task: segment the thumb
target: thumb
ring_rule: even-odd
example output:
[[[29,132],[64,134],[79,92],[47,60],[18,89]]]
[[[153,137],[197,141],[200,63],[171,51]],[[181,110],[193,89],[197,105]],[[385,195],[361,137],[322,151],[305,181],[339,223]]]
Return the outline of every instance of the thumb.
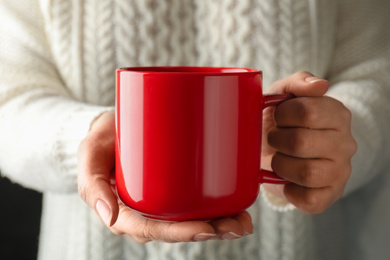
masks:
[[[111,173],[115,165],[115,151],[114,124],[114,117],[108,114],[101,117],[87,136],[80,144],[78,152],[78,190],[81,197],[88,205],[96,211],[107,227],[110,227],[115,223],[118,216],[119,208],[117,198],[112,189],[111,178]]]
[[[272,84],[266,92],[267,93],[273,93],[277,94],[288,93],[292,94],[297,97],[308,97],[323,96],[327,91],[329,87],[329,82],[323,79],[315,77],[314,75],[309,72],[305,71],[300,71],[276,82]]]

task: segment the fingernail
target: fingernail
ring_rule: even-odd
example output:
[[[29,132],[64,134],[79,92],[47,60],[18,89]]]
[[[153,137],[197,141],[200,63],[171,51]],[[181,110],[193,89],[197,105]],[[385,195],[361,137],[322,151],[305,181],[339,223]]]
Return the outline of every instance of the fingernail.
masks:
[[[253,234],[253,227],[250,229],[245,229],[244,232],[244,236]]]
[[[327,81],[325,80],[320,78],[314,77],[309,77],[305,78],[305,81],[309,83],[312,83],[320,81]]]
[[[221,236],[223,237],[220,237],[224,240],[228,240],[235,239],[243,237],[233,232],[229,232],[227,233]]]
[[[217,234],[209,233],[200,233],[196,235],[195,235],[193,239],[195,241],[203,241],[208,240],[215,237],[216,235]]]
[[[245,231],[244,234],[244,236],[251,235],[253,234],[253,232]]]
[[[102,200],[98,200],[96,204],[96,208],[97,212],[107,227],[110,227],[111,225],[111,211],[107,204],[103,201]]]

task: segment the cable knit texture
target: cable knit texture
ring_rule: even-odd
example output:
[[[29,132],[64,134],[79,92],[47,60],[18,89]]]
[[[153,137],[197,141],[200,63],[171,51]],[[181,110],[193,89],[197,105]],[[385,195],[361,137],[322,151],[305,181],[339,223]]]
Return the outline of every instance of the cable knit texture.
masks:
[[[0,173],[21,184],[44,192],[44,205],[40,243],[39,259],[99,260],[112,259],[203,259],[208,260],[235,259],[355,259],[387,259],[386,243],[390,238],[389,225],[390,209],[383,206],[388,205],[389,191],[390,123],[383,115],[390,115],[390,77],[390,35],[385,33],[389,24],[390,2],[386,0],[297,0],[169,0],[165,1],[149,0],[0,0]],[[157,242],[139,244],[130,238],[113,235],[102,223],[95,213],[82,202],[76,191],[77,163],[76,159],[77,147],[86,134],[93,119],[105,111],[113,108],[115,100],[115,68],[126,66],[146,66],[151,65],[245,66],[262,69],[264,73],[264,89],[276,80],[300,70],[308,70],[320,77],[328,78],[332,85],[329,95],[340,99],[353,113],[353,133],[360,148],[353,160],[353,172],[343,198],[323,214],[311,216],[297,210],[285,211],[292,206],[276,200],[266,194],[249,209],[255,225],[253,235],[233,241],[217,241],[169,244]]]

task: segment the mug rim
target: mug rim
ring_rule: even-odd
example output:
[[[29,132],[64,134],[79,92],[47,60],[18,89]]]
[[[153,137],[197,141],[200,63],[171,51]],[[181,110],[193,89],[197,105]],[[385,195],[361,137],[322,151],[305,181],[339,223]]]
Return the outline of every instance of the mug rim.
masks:
[[[262,73],[262,71],[257,69],[252,68],[240,67],[223,67],[215,66],[217,67],[209,66],[137,66],[135,67],[121,67],[117,69],[117,72],[125,72],[141,74],[174,75],[226,75],[249,74],[253,74]]]

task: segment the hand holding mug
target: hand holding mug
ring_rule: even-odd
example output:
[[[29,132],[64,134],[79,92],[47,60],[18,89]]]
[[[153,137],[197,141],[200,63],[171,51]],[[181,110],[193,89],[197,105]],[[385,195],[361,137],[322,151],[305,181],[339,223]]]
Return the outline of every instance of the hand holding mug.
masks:
[[[329,86],[328,82],[322,79],[316,78],[310,73],[302,71],[292,75],[273,84],[268,91],[274,93],[290,93],[297,97],[265,111],[264,117],[263,140],[263,153],[262,163],[264,168],[272,169],[281,177],[291,181],[291,184],[281,185],[264,184],[265,189],[285,199],[304,212],[313,213],[319,213],[325,210],[341,197],[346,184],[351,172],[351,159],[356,150],[356,143],[351,134],[351,113],[342,103],[330,97],[324,96]]]
[[[250,215],[245,211],[238,215],[213,221],[207,223],[202,221],[168,222],[155,221],[143,217],[139,214],[123,204],[117,197],[113,189],[112,181],[114,176],[111,174],[115,166],[115,116],[114,112],[106,112],[93,122],[90,132],[81,144],[78,152],[79,168],[78,183],[79,193],[82,198],[90,207],[94,209],[106,225],[110,228],[113,233],[127,235],[132,237],[139,242],[147,242],[151,240],[170,242],[200,241],[211,239],[234,239],[252,233],[253,228]]]

